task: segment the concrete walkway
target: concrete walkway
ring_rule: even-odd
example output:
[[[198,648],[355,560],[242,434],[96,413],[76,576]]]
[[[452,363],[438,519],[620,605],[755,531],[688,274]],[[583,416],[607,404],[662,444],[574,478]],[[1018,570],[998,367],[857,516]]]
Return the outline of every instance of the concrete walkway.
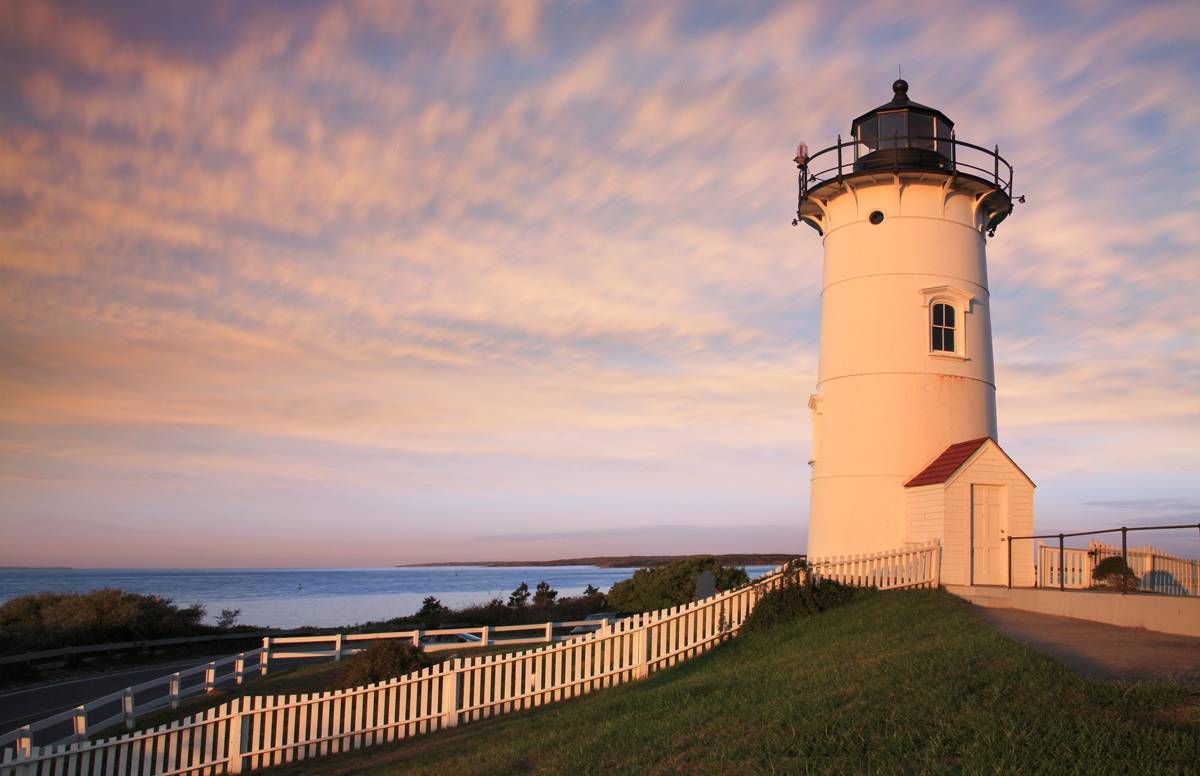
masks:
[[[1014,609],[982,608],[976,610],[1006,636],[1053,656],[1081,675],[1095,679],[1135,681],[1140,680],[1174,680],[1200,685],[1200,638],[1166,634]]]

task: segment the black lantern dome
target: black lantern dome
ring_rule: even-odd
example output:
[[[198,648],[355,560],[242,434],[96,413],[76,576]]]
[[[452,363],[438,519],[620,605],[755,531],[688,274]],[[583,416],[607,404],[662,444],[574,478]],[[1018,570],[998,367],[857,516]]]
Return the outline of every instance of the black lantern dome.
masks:
[[[854,171],[865,171],[887,167],[949,169],[954,162],[953,122],[939,110],[913,102],[907,97],[908,83],[901,79],[894,81],[892,100],[854,119],[851,125],[852,140],[856,143]]]

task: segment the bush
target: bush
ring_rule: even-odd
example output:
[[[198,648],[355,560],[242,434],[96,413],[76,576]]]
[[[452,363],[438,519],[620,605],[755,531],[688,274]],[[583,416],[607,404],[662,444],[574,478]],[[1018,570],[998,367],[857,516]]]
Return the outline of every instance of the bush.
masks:
[[[85,593],[39,593],[16,597],[0,605],[0,653],[15,653],[114,642],[148,640],[201,634],[214,630],[200,625],[205,613],[204,605],[198,603],[179,608],[169,599],[125,592],[117,589],[102,589]]]
[[[761,598],[742,626],[743,632],[765,631],[795,618],[818,613],[842,604],[866,594],[866,589],[856,588],[830,580],[814,579],[807,569],[801,566],[793,574],[787,575],[783,586],[769,592]]]
[[[342,669],[330,683],[329,689],[346,689],[389,680],[428,666],[436,662],[421,648],[414,646],[411,642],[392,639],[377,642],[358,653],[347,658]]]
[[[1136,589],[1139,584],[1139,578],[1120,556],[1113,556],[1102,560],[1095,566],[1092,572],[1093,581],[1100,585],[1122,589]]]
[[[717,558],[708,555],[677,561],[663,567],[639,569],[632,578],[615,583],[608,594],[608,606],[626,612],[643,612],[685,604],[693,600],[697,575],[703,571],[710,571],[716,579],[716,591],[726,590],[748,583],[749,578],[743,568],[722,566]]]
[[[537,584],[533,597],[533,606],[540,608],[545,608],[554,604],[558,594],[548,583],[543,580]]]

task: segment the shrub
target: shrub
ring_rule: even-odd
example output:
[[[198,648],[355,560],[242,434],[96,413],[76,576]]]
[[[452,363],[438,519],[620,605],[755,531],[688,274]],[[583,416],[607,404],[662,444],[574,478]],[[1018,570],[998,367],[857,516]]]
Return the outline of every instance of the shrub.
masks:
[[[628,612],[648,611],[685,604],[693,600],[696,576],[703,571],[710,571],[715,578],[717,591],[730,589],[749,582],[749,578],[743,568],[722,566],[717,558],[708,555],[677,561],[663,567],[639,569],[630,579],[613,584],[608,595],[608,606],[618,610]]]
[[[346,689],[389,680],[436,663],[423,649],[415,646],[410,642],[392,639],[376,642],[362,651],[346,659],[341,670],[330,683],[329,689]]]
[[[508,606],[519,609],[527,605],[530,597],[530,592],[527,583],[523,582],[510,594],[508,601]]]
[[[1099,585],[1123,589],[1136,589],[1139,584],[1139,578],[1119,555],[1102,559],[1094,568],[1092,572],[1093,581]]]
[[[0,652],[11,653],[122,641],[135,641],[193,635],[211,631],[200,624],[205,614],[204,605],[197,603],[184,607],[176,606],[170,599],[126,592],[116,589],[101,589],[85,593],[39,593],[15,597],[0,606]]]
[[[220,616],[217,618],[216,627],[223,629],[230,629],[234,627],[243,610],[239,609],[222,608]]]
[[[428,627],[436,627],[436,625],[450,610],[446,607],[436,597],[430,596],[423,599],[422,606],[415,616]]]
[[[539,582],[535,589],[533,597],[533,604],[535,607],[544,608],[552,605],[557,597],[558,592],[552,588],[545,580]]]
[[[852,587],[830,580],[814,579],[807,569],[802,566],[796,569],[796,573],[787,575],[782,586],[765,594],[758,602],[742,627],[743,632],[750,632],[768,630],[797,617],[815,614],[845,603],[867,593],[865,589]]]

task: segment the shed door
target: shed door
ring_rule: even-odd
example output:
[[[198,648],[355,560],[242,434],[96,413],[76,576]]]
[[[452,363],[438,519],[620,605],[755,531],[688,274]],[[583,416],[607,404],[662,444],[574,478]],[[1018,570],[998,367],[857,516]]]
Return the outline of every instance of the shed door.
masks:
[[[972,484],[972,524],[971,528],[972,556],[972,584],[997,585],[1007,583],[1007,557],[1004,539],[1007,533],[1007,521],[1003,508],[1003,495],[1001,486]]]

